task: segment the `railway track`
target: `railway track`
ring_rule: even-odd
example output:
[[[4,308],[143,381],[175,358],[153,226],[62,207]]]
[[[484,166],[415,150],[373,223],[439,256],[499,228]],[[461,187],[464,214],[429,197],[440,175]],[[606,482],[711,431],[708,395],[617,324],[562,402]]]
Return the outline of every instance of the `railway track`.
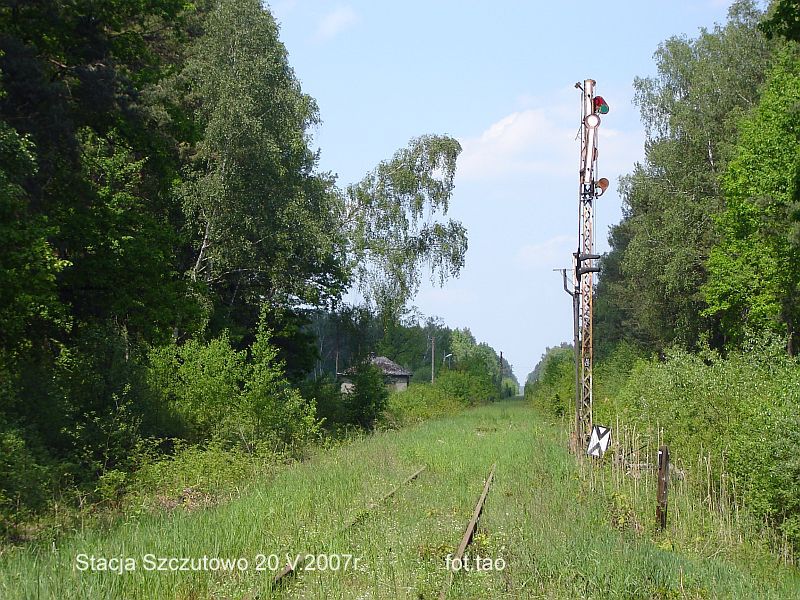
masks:
[[[363,521],[376,508],[382,504],[396,493],[400,489],[405,485],[415,480],[427,468],[423,466],[410,475],[403,481],[376,501],[369,504],[363,509],[352,519],[343,526],[336,534],[340,535]],[[272,586],[274,587],[282,582],[296,571],[297,560],[293,562],[289,561],[285,566],[272,580]]]
[[[464,553],[474,537],[491,485],[493,481],[496,467],[496,462],[492,466],[487,478],[482,492],[474,509],[472,518],[468,524],[460,543],[453,561],[459,564],[463,561]],[[439,596],[439,600],[444,600],[448,594],[456,573],[453,569],[448,568],[448,575]]]
[[[463,561],[465,553],[474,538],[490,490],[495,476],[496,464],[494,462],[485,480],[481,493],[473,510],[471,518],[467,525],[455,554],[451,560],[451,564],[459,564]],[[380,506],[406,485],[413,481],[427,469],[423,466],[414,472],[377,500],[369,504],[361,510],[338,531],[335,535],[344,533],[364,521],[376,508]],[[297,570],[298,561],[290,562],[271,580],[271,586],[273,590],[289,579]],[[444,600],[448,595],[453,582],[458,571],[448,567],[448,573],[440,592],[439,599]]]

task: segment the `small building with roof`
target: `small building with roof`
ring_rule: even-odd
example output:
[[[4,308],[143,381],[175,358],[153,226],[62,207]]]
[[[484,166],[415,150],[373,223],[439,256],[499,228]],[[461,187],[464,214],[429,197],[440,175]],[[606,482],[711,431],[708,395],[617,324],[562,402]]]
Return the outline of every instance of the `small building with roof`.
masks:
[[[371,354],[369,359],[370,363],[377,367],[383,372],[386,385],[391,391],[401,391],[407,389],[412,373],[388,358]],[[355,371],[355,367],[351,367],[341,373],[337,374],[341,383],[341,393],[351,393],[354,386],[353,379],[353,375]]]

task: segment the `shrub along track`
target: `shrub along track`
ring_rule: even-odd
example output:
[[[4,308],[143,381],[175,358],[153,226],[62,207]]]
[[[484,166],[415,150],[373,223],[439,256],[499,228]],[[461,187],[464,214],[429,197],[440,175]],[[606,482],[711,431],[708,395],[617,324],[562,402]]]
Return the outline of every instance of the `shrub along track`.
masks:
[[[723,550],[711,558],[685,551],[668,540],[681,539],[674,528],[660,538],[649,532],[619,531],[611,517],[611,489],[604,493],[602,478],[594,484],[566,450],[566,435],[523,402],[503,402],[396,431],[381,432],[338,447],[321,450],[306,462],[288,467],[269,479],[256,482],[235,501],[192,513],[180,510],[132,519],[108,532],[87,530],[59,541],[56,547],[15,551],[0,556],[0,597],[4,598],[315,598],[320,599],[437,598],[450,574],[447,558],[455,555],[466,524],[474,514],[476,495],[485,487],[489,466],[496,462],[496,474],[477,531],[465,556],[470,567],[455,575],[447,598],[650,598],[654,597],[793,598],[800,586],[796,572],[771,566],[766,555],[760,563]],[[78,553],[108,556],[244,557],[249,568],[231,571],[150,572],[140,568],[123,574],[77,570],[75,558]],[[329,560],[326,570],[304,570],[273,589],[272,580],[286,564],[285,550],[298,554],[359,559],[350,562]],[[403,485],[367,514],[352,513],[398,485],[424,464],[426,470],[411,484]],[[258,556],[275,556],[276,562],[261,572],[255,568]],[[490,560],[492,568],[475,569],[477,557]],[[669,522],[672,529],[687,518],[682,512]],[[353,519],[358,525],[341,529]]]

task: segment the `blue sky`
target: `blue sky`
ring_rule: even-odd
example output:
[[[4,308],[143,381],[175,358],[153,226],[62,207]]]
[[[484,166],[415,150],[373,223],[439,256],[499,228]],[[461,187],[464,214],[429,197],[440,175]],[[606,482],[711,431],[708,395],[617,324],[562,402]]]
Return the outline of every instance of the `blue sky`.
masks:
[[[571,303],[554,268],[569,266],[577,240],[577,174],[579,147],[580,95],[573,83],[592,77],[612,109],[600,126],[598,174],[611,180],[613,186],[596,204],[596,246],[607,251],[607,229],[622,217],[615,182],[642,159],[644,136],[637,109],[632,103],[634,78],[656,74],[652,56],[661,41],[675,35],[696,36],[700,28],[724,22],[731,0],[608,1],[420,1],[388,2],[309,0],[276,0],[269,4],[281,27],[281,36],[303,90],[317,100],[323,123],[314,133],[314,144],[321,149],[320,169],[337,173],[342,186],[353,183],[416,136],[432,133],[452,135],[463,144],[449,216],[462,221],[469,233],[469,249],[461,276],[441,288],[426,284],[413,303],[426,315],[437,315],[450,327],[469,327],[477,339],[505,353],[521,383],[548,347],[572,338]]]

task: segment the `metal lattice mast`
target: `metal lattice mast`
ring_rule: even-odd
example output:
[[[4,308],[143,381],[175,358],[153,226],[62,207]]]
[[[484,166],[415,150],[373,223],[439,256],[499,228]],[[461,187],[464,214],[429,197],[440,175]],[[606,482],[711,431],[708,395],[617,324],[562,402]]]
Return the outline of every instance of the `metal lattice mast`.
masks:
[[[578,250],[575,256],[575,291],[577,315],[576,327],[579,331],[576,348],[576,438],[578,448],[585,447],[591,434],[593,393],[592,389],[593,345],[593,303],[594,273],[600,269],[594,263],[600,257],[594,253],[594,202],[608,186],[608,180],[596,181],[597,159],[597,137],[600,118],[596,112],[595,93],[595,81],[587,78],[582,86],[575,84],[582,92],[581,144],[579,178],[579,239]]]

